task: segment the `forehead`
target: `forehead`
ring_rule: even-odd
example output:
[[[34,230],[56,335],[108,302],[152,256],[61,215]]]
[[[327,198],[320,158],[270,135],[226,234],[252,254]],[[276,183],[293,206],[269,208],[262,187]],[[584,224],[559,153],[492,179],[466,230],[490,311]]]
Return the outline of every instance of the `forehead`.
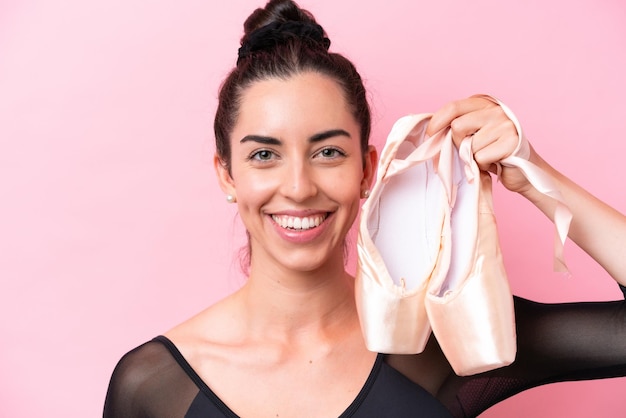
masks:
[[[281,133],[286,136],[296,133],[309,134],[323,130],[340,128],[345,129],[359,129],[357,124],[348,105],[341,87],[335,80],[327,76],[311,72],[307,72],[284,79],[273,78],[259,81],[248,87],[242,94],[238,118],[234,128],[235,139],[240,134],[246,135],[251,133],[258,134],[277,135]]]

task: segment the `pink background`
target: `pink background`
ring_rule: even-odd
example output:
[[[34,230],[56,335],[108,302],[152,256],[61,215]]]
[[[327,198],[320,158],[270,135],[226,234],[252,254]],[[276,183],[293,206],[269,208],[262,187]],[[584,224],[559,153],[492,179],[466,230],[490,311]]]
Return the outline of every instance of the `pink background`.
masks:
[[[243,241],[234,206],[228,206],[218,188],[211,165],[213,149],[212,121],[218,85],[235,60],[243,20],[261,0],[213,1],[63,0],[57,2],[2,0],[0,10],[0,417],[84,417],[100,415],[109,376],[119,357],[133,347],[162,332],[238,287],[243,281],[235,254]],[[343,52],[356,62],[369,88],[375,114],[373,141],[380,147],[393,121],[406,113],[432,111],[449,100],[480,92],[495,94],[515,110],[533,144],[548,161],[621,211],[626,211],[626,195],[623,190],[626,119],[626,5],[620,0],[544,1],[459,0],[423,1],[302,0],[331,34],[333,50]],[[528,202],[497,187],[495,196],[502,243],[512,286],[517,294],[542,301],[603,300],[621,297],[608,275],[569,243],[565,250],[573,276],[570,280],[551,272],[552,227]],[[483,416],[534,417],[621,417],[626,378],[605,381],[561,384],[530,390],[497,406]]]

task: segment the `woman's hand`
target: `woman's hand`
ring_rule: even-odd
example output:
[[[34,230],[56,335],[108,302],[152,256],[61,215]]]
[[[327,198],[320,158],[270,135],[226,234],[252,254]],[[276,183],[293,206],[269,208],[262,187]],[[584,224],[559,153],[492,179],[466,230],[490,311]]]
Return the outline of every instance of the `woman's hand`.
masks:
[[[472,97],[448,103],[435,113],[434,113],[427,130],[429,136],[450,125],[453,139],[458,148],[463,139],[472,135],[472,150],[474,154],[474,158],[481,170],[496,173],[496,163],[516,152],[519,142],[519,136],[514,124],[508,117],[500,106],[492,101],[481,97]],[[500,175],[500,180],[507,189],[523,194],[527,193],[533,188],[518,168],[503,166]],[[541,166],[545,164],[534,151],[531,146],[530,161]]]

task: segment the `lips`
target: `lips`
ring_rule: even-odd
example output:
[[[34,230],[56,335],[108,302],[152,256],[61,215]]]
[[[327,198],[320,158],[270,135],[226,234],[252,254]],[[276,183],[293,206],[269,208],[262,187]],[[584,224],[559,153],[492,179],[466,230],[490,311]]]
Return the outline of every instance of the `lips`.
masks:
[[[317,215],[301,217],[284,215],[273,215],[271,216],[274,221],[278,225],[282,228],[286,229],[295,230],[308,230],[317,227],[327,218],[328,214],[319,214]]]

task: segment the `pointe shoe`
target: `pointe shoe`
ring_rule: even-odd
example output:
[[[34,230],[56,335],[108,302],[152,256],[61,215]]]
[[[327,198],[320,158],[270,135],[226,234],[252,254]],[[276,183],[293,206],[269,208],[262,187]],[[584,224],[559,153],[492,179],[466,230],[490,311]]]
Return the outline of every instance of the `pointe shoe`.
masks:
[[[454,171],[448,176],[453,179],[455,192],[451,220],[451,257],[449,269],[445,277],[431,281],[425,299],[426,308],[433,332],[444,354],[457,375],[470,375],[505,366],[513,362],[516,354],[516,335],[513,300],[501,254],[493,209],[490,174],[479,171],[471,151],[471,137],[463,139],[457,155],[455,148]],[[454,148],[451,140],[442,146]]]
[[[398,120],[392,129],[380,157],[375,185],[362,209],[357,242],[358,258],[355,288],[357,307],[367,348],[374,352],[400,354],[414,354],[422,352],[431,332],[424,304],[425,293],[431,278],[446,274],[449,260],[450,237],[449,224],[449,198],[442,182],[436,173],[437,165],[442,164],[440,153],[441,133],[424,142],[426,127],[430,119],[429,114],[407,116]]]
[[[514,361],[516,353],[516,337],[513,301],[500,249],[492,200],[491,177],[488,173],[480,171],[473,157],[471,143],[472,137],[467,137],[462,142],[453,160],[451,173],[439,173],[441,178],[452,182],[448,188],[452,188],[451,231],[451,257],[447,274],[431,281],[425,299],[426,308],[433,332],[453,369],[459,375],[472,375],[508,365]],[[512,155],[499,162],[503,165],[519,167],[532,185],[538,190],[556,199],[557,203],[555,222],[557,237],[554,250],[555,270],[567,271],[562,252],[572,214],[565,204],[557,188],[543,171],[528,161],[531,146],[522,134],[520,124],[511,110],[495,98],[482,95],[487,99],[499,105],[515,125],[519,138],[517,147]],[[449,149],[455,150],[451,139],[442,144],[442,150]]]

